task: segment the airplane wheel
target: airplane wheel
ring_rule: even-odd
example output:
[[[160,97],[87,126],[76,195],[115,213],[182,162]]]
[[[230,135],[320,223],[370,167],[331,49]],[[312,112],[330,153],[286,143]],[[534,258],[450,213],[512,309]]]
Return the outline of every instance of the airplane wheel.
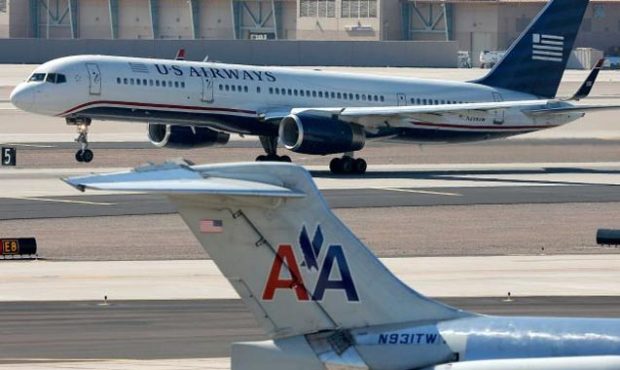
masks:
[[[354,169],[355,160],[352,158],[348,157],[344,157],[341,159],[341,163],[342,173],[346,174],[350,174],[354,172],[355,167]]]
[[[354,172],[355,173],[360,175],[365,173],[367,169],[367,164],[365,160],[361,158],[357,158],[359,159],[355,159],[353,166]]]
[[[288,156],[284,155],[284,156],[279,157],[279,161],[282,162],[288,162],[288,163],[292,162],[292,159]]]
[[[84,150],[82,154],[82,158],[85,163],[89,163],[93,160],[94,156],[94,154],[91,150],[87,149],[85,150]]]
[[[83,156],[82,150],[80,150],[75,153],[75,158],[77,162],[82,162],[84,161]]]
[[[333,158],[330,162],[330,163],[329,167],[332,174],[338,174],[342,173],[342,167],[341,162],[342,162],[341,158]]]

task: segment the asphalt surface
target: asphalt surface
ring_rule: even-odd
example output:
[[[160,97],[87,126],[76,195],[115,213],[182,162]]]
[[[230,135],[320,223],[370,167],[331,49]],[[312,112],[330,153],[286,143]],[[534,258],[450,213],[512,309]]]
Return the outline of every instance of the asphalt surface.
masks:
[[[146,359],[218,357],[229,356],[230,342],[265,339],[262,332],[240,300],[196,300],[192,301],[135,301],[113,302],[107,305],[95,302],[0,303],[0,364],[33,359]],[[442,299],[445,303],[468,310],[487,314],[598,317],[620,317],[620,297],[515,297],[512,302],[507,302],[502,298],[465,298]]]
[[[373,165],[382,164],[510,163],[551,162],[606,162],[617,161],[620,157],[617,150],[620,140],[613,137],[605,140],[595,139],[530,139],[498,140],[478,143],[441,145],[421,145],[377,142],[369,142],[365,148],[355,155],[366,159],[371,169]],[[149,162],[160,163],[169,159],[183,157],[200,164],[245,161],[251,161],[264,152],[256,140],[235,140],[225,146],[221,146],[188,150],[161,149],[144,142],[97,142],[93,140],[91,147],[94,151],[95,159],[90,164],[76,163],[74,156],[77,147],[75,143],[49,142],[14,145],[17,149],[17,163],[19,168],[63,168],[134,167]],[[294,162],[304,165],[319,165],[327,167],[330,159],[335,156],[321,156],[298,154],[282,149],[279,153],[291,156]]]
[[[330,206],[335,209],[344,208],[398,207],[497,204],[534,204],[620,202],[620,187],[616,185],[585,185],[534,186],[512,186],[492,187],[412,189],[402,188],[389,190],[379,189],[356,189],[328,190],[322,191]],[[133,194],[129,195],[91,195],[71,197],[15,198],[0,198],[0,220],[110,216],[161,214],[175,213],[176,209],[164,196],[147,194]],[[416,176],[434,177],[433,173],[424,174],[416,173]],[[458,179],[458,175],[450,178]]]

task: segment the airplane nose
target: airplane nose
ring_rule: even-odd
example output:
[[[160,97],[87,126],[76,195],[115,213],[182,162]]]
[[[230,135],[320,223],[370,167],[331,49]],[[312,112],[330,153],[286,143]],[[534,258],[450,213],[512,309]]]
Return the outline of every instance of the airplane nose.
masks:
[[[31,110],[34,105],[34,96],[35,98],[34,91],[29,87],[22,84],[15,88],[12,92],[10,96],[11,103],[16,107],[22,110],[27,111]]]

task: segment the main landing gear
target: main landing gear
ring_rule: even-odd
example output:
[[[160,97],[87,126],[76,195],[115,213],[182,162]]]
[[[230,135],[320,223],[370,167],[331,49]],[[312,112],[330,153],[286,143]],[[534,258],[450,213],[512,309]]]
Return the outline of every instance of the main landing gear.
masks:
[[[88,149],[88,130],[91,123],[91,119],[87,118],[66,118],[66,124],[76,126],[78,134],[78,137],[74,140],[79,143],[81,148],[76,152],[75,157],[76,161],[88,163],[92,161],[94,157],[92,150]]]
[[[263,148],[266,154],[267,155],[259,155],[255,160],[260,162],[264,161],[285,162],[291,162],[291,158],[285,155],[283,156],[277,156],[277,150],[278,138],[276,137],[263,136],[259,136],[260,141]]]
[[[358,174],[360,175],[365,173],[367,168],[367,164],[365,160],[361,158],[355,159],[351,153],[347,153],[341,158],[336,158],[332,159],[329,166],[330,170],[333,174]]]

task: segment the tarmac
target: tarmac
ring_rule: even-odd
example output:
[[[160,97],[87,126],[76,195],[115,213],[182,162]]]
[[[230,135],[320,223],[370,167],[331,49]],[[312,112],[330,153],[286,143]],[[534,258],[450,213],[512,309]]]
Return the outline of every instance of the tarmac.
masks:
[[[121,360],[160,360],[163,364],[172,359],[184,361],[188,359],[223,358],[230,355],[230,344],[239,341],[253,341],[266,339],[250,313],[240,300],[112,301],[105,304],[100,301],[0,303],[0,308],[3,312],[0,331],[5,339],[0,347],[0,369],[10,364],[52,362],[85,361],[94,359]],[[444,303],[467,310],[492,315],[617,317],[620,312],[618,297],[526,297],[514,295],[509,301],[506,297],[439,298]],[[154,365],[159,363],[144,361]]]
[[[0,292],[0,369],[229,369],[229,344],[236,340],[261,340],[263,335],[228,284],[164,197],[143,194],[80,193],[60,181],[59,177],[127,169],[148,162],[184,157],[198,163],[209,163],[251,160],[262,151],[255,139],[234,137],[229,146],[187,151],[154,149],[147,143],[144,125],[112,122],[94,122],[90,137],[96,160],[88,165],[73,163],[75,130],[58,119],[31,115],[15,110],[8,101],[10,90],[30,73],[34,66],[3,66],[0,72],[0,143],[18,147],[18,168],[0,168],[0,236],[37,236],[41,261],[0,261],[3,277]],[[562,127],[506,140],[470,145],[430,146],[371,144],[360,153],[369,161],[369,173],[363,177],[331,176],[326,169],[329,158],[292,154],[293,160],[309,169],[336,213],[383,261],[399,277],[420,292],[465,309],[491,314],[619,317],[620,249],[594,243],[597,228],[620,228],[620,163],[617,150],[620,138],[616,112],[599,112]],[[360,69],[347,71],[470,81],[484,74],[485,70],[400,69]],[[620,72],[602,71],[591,95],[583,104],[618,104],[620,100]],[[586,76],[588,71],[567,71],[559,95],[571,96]]]
[[[501,297],[510,293],[521,296],[620,296],[619,274],[620,255],[595,255],[478,256],[443,257],[389,258],[381,259],[387,268],[405,283],[425,295],[436,297]],[[11,277],[11,283],[0,285],[0,302],[61,301],[91,301],[102,300],[106,297],[116,300],[188,300],[197,299],[234,299],[239,297],[211,260],[164,260],[160,261],[85,261],[81,262],[51,261],[2,261],[3,275]]]

